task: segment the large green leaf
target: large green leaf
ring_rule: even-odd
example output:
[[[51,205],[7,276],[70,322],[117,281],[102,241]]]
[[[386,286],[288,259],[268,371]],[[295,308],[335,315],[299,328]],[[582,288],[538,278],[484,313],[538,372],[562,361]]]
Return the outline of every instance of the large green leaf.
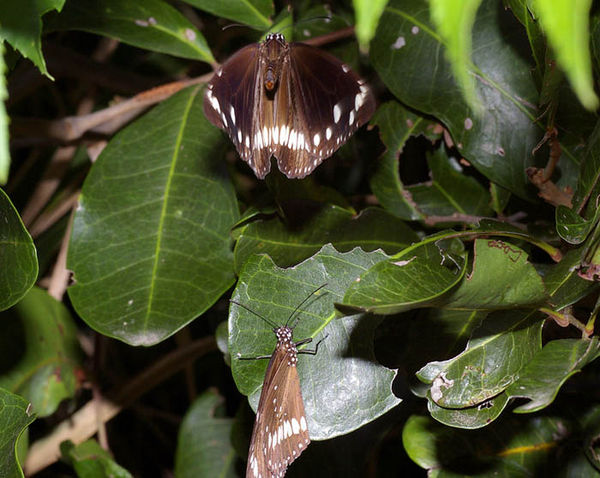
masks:
[[[532,5],[543,27],[549,41],[556,53],[560,67],[563,69],[579,99],[591,111],[598,109],[599,101],[594,91],[592,72],[592,66],[589,48],[589,16],[592,0],[533,0]]]
[[[267,29],[271,24],[269,17],[273,15],[274,11],[272,0],[221,0],[217,1],[211,0],[184,0],[188,3],[219,17],[230,19],[241,23],[261,29]]]
[[[109,452],[102,448],[97,441],[91,439],[77,445],[69,441],[61,443],[61,452],[64,459],[71,464],[75,471],[78,478],[133,478],[129,472],[114,461]]]
[[[542,279],[533,266],[528,260],[528,256],[524,250],[510,243],[495,239],[477,239],[474,246],[473,259],[473,268],[466,278],[460,285],[444,298],[444,306],[452,309],[484,310],[516,308],[542,304],[548,297]]]
[[[68,290],[75,309],[89,325],[102,333],[132,344],[150,345],[159,342],[177,331],[211,306],[234,281],[229,231],[238,217],[237,203],[231,183],[215,151],[219,149],[221,134],[203,117],[201,89],[197,87],[180,92],[122,131],[109,143],[87,177],[74,221],[67,266],[74,271],[75,285]]]
[[[563,339],[559,340],[554,340],[546,344],[542,350],[534,356],[519,375],[519,379],[511,384],[506,390],[510,397],[523,397],[530,400],[526,403],[513,410],[518,413],[535,412],[549,405],[555,398],[559,390],[569,377],[577,373],[586,365],[600,356],[600,343],[595,336],[592,340]]]
[[[66,0],[39,0],[35,1],[2,0],[2,8],[0,8],[0,44],[4,39],[16,50],[35,64],[41,73],[51,78],[46,67],[42,52],[41,43],[42,22],[41,17],[50,10],[61,10]]]
[[[376,264],[351,285],[344,296],[343,305],[373,313],[384,314],[392,314],[419,307],[424,307],[439,303],[443,296],[460,282],[466,270],[466,262],[463,257],[445,249],[443,243],[443,237],[433,236],[426,240],[405,249],[391,258]]]
[[[594,215],[597,210],[597,199],[600,192],[600,154],[597,153],[600,149],[600,121],[597,121],[594,129],[589,138],[579,173],[579,177],[576,189],[573,198],[573,209],[578,212],[582,212],[587,207],[585,217],[588,218]]]
[[[68,2],[61,14],[49,16],[47,23],[49,29],[68,30],[82,30],[114,38],[137,47],[185,58],[214,63],[214,58],[203,36],[195,26],[172,6],[161,0],[78,0]]]
[[[411,107],[440,119],[450,131],[455,144],[467,160],[491,180],[522,197],[533,197],[525,171],[532,163],[531,151],[544,133],[533,123],[538,115],[535,106],[538,94],[530,74],[530,65],[515,47],[522,35],[521,27],[509,13],[504,13],[493,0],[485,0],[479,9],[472,38],[474,45],[485,45],[474,50],[470,74],[475,77],[477,95],[486,106],[479,117],[467,105],[460,89],[454,81],[451,68],[445,57],[446,44],[431,26],[429,11],[421,0],[395,0],[388,5],[381,20],[377,34],[372,43],[372,62],[385,84],[399,100]]]
[[[179,432],[175,462],[175,478],[193,478],[203,476],[212,476],[225,478],[238,476],[234,468],[236,454],[232,447],[230,437],[232,430],[233,419],[218,415],[219,408],[223,406],[223,399],[214,391],[209,390],[196,399],[186,414],[181,425]]]
[[[33,288],[24,299],[12,308],[0,314],[0,386],[25,397],[31,402],[34,410],[39,416],[47,416],[54,413],[61,401],[74,395],[77,389],[77,375],[80,368],[80,353],[75,325],[69,312],[63,304],[57,301],[41,289]]]
[[[295,267],[281,270],[266,256],[254,256],[249,259],[241,273],[233,299],[275,323],[283,325],[297,306],[308,297],[308,301],[300,308],[298,324],[294,332],[294,340],[309,338],[322,341],[315,356],[299,355],[298,368],[311,439],[317,440],[329,438],[350,432],[375,419],[400,402],[392,392],[391,385],[396,373],[378,364],[374,356],[373,343],[374,331],[381,319],[366,315],[336,317],[333,304],[341,299],[346,288],[366,270],[387,257],[381,252],[363,252],[359,248],[347,253],[340,253],[328,245],[312,257]],[[238,356],[253,357],[272,354],[275,344],[275,337],[269,325],[243,308],[233,304],[230,311],[229,349],[232,357],[232,372],[239,390],[250,397],[250,402],[255,407],[258,401],[267,364],[265,360],[237,360]],[[308,296],[323,284],[327,285],[312,297]]]
[[[345,252],[359,246],[366,251],[381,249],[388,253],[395,253],[412,243],[418,241],[418,236],[399,219],[379,208],[367,208],[357,216],[350,211],[334,205],[325,205],[312,216],[291,224],[291,220],[283,221],[278,215],[270,218],[259,218],[241,229],[234,253],[236,268],[238,272],[252,253],[266,253],[280,266],[284,267],[296,264],[316,253],[324,244],[331,243],[338,251]]]
[[[466,476],[473,477],[504,477],[539,476],[591,478],[598,475],[586,459],[580,447],[573,445],[579,437],[578,425],[575,420],[567,420],[562,417],[514,417],[504,420],[498,420],[489,427],[478,431],[452,429],[435,422],[431,418],[413,415],[408,420],[403,430],[402,439],[406,451],[413,461],[428,471],[428,476],[437,478]]]
[[[517,379],[521,370],[535,355],[541,348],[541,330],[543,323],[536,314],[530,312],[510,311],[501,311],[488,316],[474,332],[463,352],[454,358],[441,362],[430,362],[417,373],[420,380],[430,385],[430,397],[437,405],[447,408],[465,408],[479,405],[498,395]]]
[[[0,387],[0,475],[4,478],[23,478],[23,473],[17,459],[16,453],[17,441],[20,436],[29,424],[35,420],[35,416],[30,411],[29,403],[24,399],[5,390]]]
[[[8,308],[19,301],[33,285],[38,276],[38,264],[35,248],[31,237],[25,228],[17,211],[4,191],[0,189],[0,218],[2,218],[2,227],[0,227],[0,264],[2,264],[2,274],[0,274],[0,311]]]
[[[453,158],[448,158],[442,147],[432,154],[428,155],[427,160],[431,173],[431,179],[428,183],[408,186],[407,190],[409,195],[420,211],[427,216],[450,216],[454,214],[463,214],[479,216],[486,216],[492,213],[490,206],[490,195],[480,183],[474,179],[465,175],[462,166]]]
[[[437,31],[443,39],[446,49],[446,56],[452,67],[455,79],[462,90],[467,102],[472,109],[479,113],[482,106],[476,96],[473,77],[470,71],[472,47],[471,34],[477,10],[482,0],[430,0],[430,5],[433,21],[436,25]]]
[[[355,18],[356,22],[355,29],[356,35],[362,50],[368,50],[369,44],[374,35],[379,20],[388,1],[389,0],[353,0],[353,4],[355,12]]]
[[[549,266],[540,268],[545,286],[551,297],[551,302],[554,310],[560,310],[575,303],[599,288],[600,288],[600,283],[586,280],[580,277],[578,273],[581,262],[581,250],[573,249],[567,253],[559,263]]]
[[[375,171],[370,180],[370,186],[382,206],[399,217],[412,220],[423,219],[424,215],[412,198],[400,177],[399,157],[409,137],[428,134],[434,129],[434,123],[408,110],[395,101],[390,101],[380,106],[370,122],[379,127],[381,140],[388,150],[378,159]]]

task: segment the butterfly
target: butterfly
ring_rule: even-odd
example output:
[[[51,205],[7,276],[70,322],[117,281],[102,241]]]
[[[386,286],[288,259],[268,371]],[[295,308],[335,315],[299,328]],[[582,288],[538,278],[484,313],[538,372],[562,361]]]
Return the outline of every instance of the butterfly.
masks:
[[[327,284],[323,284],[297,306],[283,326],[274,326],[273,331],[278,339],[272,355],[248,358],[237,357],[244,360],[270,358],[266,371],[255,419],[249,451],[246,473],[246,478],[283,478],[288,467],[309,446],[310,440],[298,373],[296,368],[298,352],[315,355],[322,340],[318,342],[314,350],[298,350],[299,346],[313,341],[309,338],[293,343],[293,326],[288,325],[293,316],[306,301]],[[270,321],[243,305],[232,300],[237,305],[256,315],[271,325]]]
[[[294,42],[289,44],[282,34],[268,34],[263,42],[249,45],[238,51],[219,68],[207,85],[204,98],[204,113],[211,123],[227,132],[242,159],[248,163],[258,178],[263,179],[270,172],[272,155],[276,158],[279,169],[289,178],[302,178],[308,175],[325,159],[331,156],[359,127],[367,122],[375,111],[375,100],[369,87],[350,67],[331,55],[309,45]]]

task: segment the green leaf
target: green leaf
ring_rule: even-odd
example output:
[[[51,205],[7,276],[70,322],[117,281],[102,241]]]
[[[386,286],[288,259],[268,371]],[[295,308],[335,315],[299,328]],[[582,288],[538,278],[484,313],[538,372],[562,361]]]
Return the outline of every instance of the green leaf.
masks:
[[[474,79],[471,73],[471,53],[472,49],[471,34],[477,10],[482,0],[430,0],[431,16],[444,43],[447,57],[452,67],[456,79],[471,109],[480,114],[482,106],[476,95]]]
[[[371,123],[379,127],[380,137],[388,150],[378,159],[375,172],[370,179],[370,185],[373,192],[384,208],[401,218],[409,220],[418,220],[424,218],[424,214],[421,212],[400,178],[399,157],[408,139],[413,136],[432,134],[435,124],[415,114],[396,102],[390,101],[380,106],[372,118]]]
[[[573,198],[573,209],[578,212],[582,212],[587,205],[585,217],[588,218],[596,214],[598,206],[597,199],[600,194],[600,154],[597,153],[600,149],[600,121],[597,121],[595,127],[588,140],[585,152],[579,173],[579,177],[576,189]]]
[[[77,0],[68,2],[62,13],[48,18],[48,28],[56,30],[80,30],[114,38],[137,47],[186,58],[212,63],[216,62],[203,36],[196,27],[172,6],[161,0],[129,0],[125,2],[118,0]]]
[[[17,441],[23,432],[35,419],[35,415],[31,414],[29,405],[27,401],[21,397],[13,394],[4,389],[0,388],[0,476],[7,478],[21,478],[24,476],[17,459],[16,453]]]
[[[186,0],[184,1],[200,9],[211,13],[216,16],[233,20],[258,29],[268,29],[272,23],[269,18],[274,14],[273,4],[272,0],[220,0],[216,2],[212,0]]]
[[[545,286],[551,297],[551,302],[554,310],[560,310],[579,301],[600,287],[600,283],[586,280],[580,277],[578,273],[581,263],[581,250],[573,249],[567,253],[563,259],[557,264],[552,265],[548,267],[540,267],[542,274]]]
[[[6,194],[0,188],[0,217],[2,221],[2,227],[0,227],[0,263],[3,271],[0,277],[0,311],[9,308],[20,300],[34,284],[38,274],[38,265],[35,248],[31,237],[24,226],[18,213]]]
[[[237,202],[233,188],[216,151],[220,149],[221,135],[203,116],[201,90],[197,87],[181,91],[123,130],[110,141],[86,178],[73,226],[67,267],[74,271],[75,285],[69,288],[69,295],[80,316],[93,328],[106,335],[137,345],[152,345],[170,336],[206,310],[230,287],[234,280],[229,231],[238,218]]]
[[[91,439],[75,446],[71,441],[62,442],[61,447],[61,451],[63,458],[71,464],[79,478],[131,478],[132,476],[128,471],[116,463],[112,458],[109,452],[105,451],[95,440]]]
[[[481,116],[475,115],[465,102],[461,88],[454,82],[452,70],[445,57],[446,44],[430,25],[430,12],[421,0],[394,0],[388,5],[380,22],[377,34],[371,44],[371,59],[381,79],[398,99],[412,108],[440,119],[448,129],[456,145],[465,159],[489,179],[521,197],[534,197],[524,170],[533,164],[531,152],[544,133],[533,123],[539,114],[536,107],[538,95],[527,60],[528,52],[521,54],[516,47],[522,38],[522,27],[493,0],[485,0],[478,12],[472,39],[474,45],[485,45],[474,50],[470,73],[476,80],[476,93],[486,107]],[[572,161],[572,153],[564,147],[564,162]]]
[[[309,217],[298,217],[283,221],[277,216],[267,219],[259,218],[242,228],[234,251],[236,270],[240,270],[252,253],[266,253],[280,266],[285,267],[296,264],[316,253],[326,243],[332,244],[338,251],[346,252],[358,246],[367,251],[381,249],[388,253],[394,253],[418,240],[418,236],[399,219],[378,208],[366,208],[356,217],[352,212],[334,205],[322,205],[322,207]]]
[[[426,240],[405,249],[388,260],[380,262],[361,275],[359,280],[351,285],[344,296],[343,305],[372,313],[383,314],[393,314],[414,308],[437,304],[445,294],[459,283],[465,273],[466,265],[464,257],[449,253],[443,249],[441,244],[435,244],[434,239],[441,239],[436,235]]]
[[[363,51],[367,51],[370,42],[374,36],[377,25],[385,7],[389,0],[353,0],[353,5],[355,12],[356,25],[355,26],[355,33],[361,48]]]
[[[559,390],[569,377],[577,373],[586,365],[600,356],[600,343],[595,336],[592,340],[580,339],[568,339],[554,340],[546,344],[542,350],[534,356],[519,375],[519,379],[510,385],[506,391],[511,398],[520,397],[526,398],[530,401],[514,409],[515,413],[529,413],[543,409],[553,402]]]
[[[543,323],[538,316],[530,312],[508,311],[501,311],[488,316],[474,332],[464,351],[454,358],[441,362],[430,362],[417,373],[418,378],[425,383],[430,384],[430,397],[438,405],[445,408],[465,408],[479,405],[497,396],[519,377],[520,371],[535,355],[541,348],[541,330]]]
[[[457,233],[456,237],[483,236],[487,237],[494,236],[509,237],[525,241],[536,246],[544,251],[556,262],[560,261],[562,257],[562,252],[557,248],[541,240],[534,235],[509,223],[497,220],[489,219],[482,219],[472,230],[466,233]]]
[[[481,184],[474,179],[465,175],[462,167],[455,158],[447,157],[443,148],[439,148],[434,153],[427,156],[427,161],[431,171],[431,181],[425,184],[409,186],[407,190],[420,211],[427,216],[450,216],[454,214],[465,214],[479,216],[491,215],[492,211],[489,205],[491,201],[489,194]]]
[[[542,279],[528,259],[526,252],[513,244],[494,239],[476,239],[474,247],[473,268],[471,272],[459,286],[444,298],[444,307],[467,310],[485,310],[508,309],[528,306],[541,305],[548,297]]]
[[[0,387],[23,396],[30,401],[35,412],[40,416],[48,416],[55,412],[61,401],[74,396],[78,386],[77,375],[80,368],[80,353],[75,325],[69,312],[63,304],[57,301],[41,289],[33,288],[16,306],[0,314]]]
[[[545,417],[527,417],[519,416],[497,421],[485,429],[476,431],[453,429],[437,423],[430,418],[412,415],[408,420],[403,431],[402,438],[404,446],[411,459],[423,468],[429,470],[428,476],[439,478],[464,476],[475,477],[504,477],[539,476],[590,477],[595,476],[592,466],[587,463],[580,447],[574,445],[578,437],[578,423],[563,418]]]
[[[381,353],[387,352],[394,354],[395,359],[391,363],[398,364],[411,378],[425,364],[430,361],[450,358],[461,352],[465,347],[474,329],[479,326],[486,313],[474,311],[462,311],[433,308],[425,308],[405,313],[401,316],[390,316],[379,329],[380,336],[385,337],[385,347],[381,348]],[[421,382],[415,383],[411,383],[413,393],[419,396],[426,397],[426,388],[421,386]],[[392,330],[388,332],[384,327],[387,323]],[[421,388],[425,389],[424,393]]]
[[[568,77],[571,84],[579,99],[586,108],[592,111],[598,108],[600,103],[594,91],[592,72],[592,66],[589,48],[589,31],[588,27],[590,10],[592,4],[592,0],[533,0],[532,5],[536,14],[539,18],[548,39],[556,53],[559,65]]]
[[[4,102],[8,97],[5,74],[6,65],[4,57],[4,43],[0,41],[0,186],[7,183],[10,167],[9,137],[8,130],[9,119]]]
[[[458,409],[443,408],[438,405],[432,400],[428,398],[428,410],[433,418],[439,422],[451,427],[472,430],[488,426],[492,422],[497,419],[504,410],[509,402],[509,396],[504,392],[494,397],[482,402],[476,406]]]
[[[25,57],[31,60],[41,72],[49,78],[53,79],[47,70],[41,47],[42,16],[50,10],[60,11],[66,0],[41,0],[33,1],[3,0],[0,12],[0,43],[5,40]]]
[[[363,314],[336,318],[333,303],[340,301],[346,288],[366,270],[387,257],[380,251],[367,253],[357,249],[347,253],[340,253],[328,245],[311,258],[290,269],[279,269],[268,256],[251,256],[242,271],[232,299],[277,324],[283,325],[294,310],[304,299],[309,298],[301,308],[298,316],[299,320],[294,332],[294,340],[309,338],[322,341],[315,356],[299,355],[298,369],[310,435],[315,441],[348,433],[379,417],[400,402],[390,388],[397,373],[378,364],[373,349],[374,332],[381,319]],[[266,360],[240,360],[235,357],[253,357],[272,354],[275,344],[275,337],[269,325],[243,308],[233,304],[230,310],[229,348],[232,358],[232,374],[240,392],[250,396],[250,403],[256,408],[265,374]],[[311,293],[323,284],[327,285],[312,297]]]
[[[560,204],[555,210],[556,229],[561,238],[571,244],[577,245],[581,243],[586,239],[593,227],[598,221],[600,217],[600,208],[596,210],[594,217],[589,219],[583,218],[573,210]]]
[[[210,476],[225,478],[229,477],[233,478],[239,476],[235,471],[236,454],[231,444],[230,436],[232,431],[233,419],[220,416],[218,409],[224,406],[224,400],[214,391],[209,390],[205,392],[194,401],[184,418],[179,431],[175,463],[175,478]]]

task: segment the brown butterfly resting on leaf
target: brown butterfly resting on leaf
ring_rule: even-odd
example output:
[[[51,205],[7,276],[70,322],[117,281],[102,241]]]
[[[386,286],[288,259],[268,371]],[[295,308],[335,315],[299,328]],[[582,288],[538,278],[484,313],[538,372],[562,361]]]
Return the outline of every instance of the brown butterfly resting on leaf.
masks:
[[[322,340],[318,342],[314,350],[297,350],[298,346],[311,342],[311,337],[294,343],[292,339],[294,326],[288,326],[289,322],[303,304],[326,285],[326,283],[314,291],[296,307],[284,325],[279,327],[242,304],[232,300],[233,303],[245,309],[264,320],[272,326],[278,342],[272,355],[255,357],[237,357],[243,360],[248,360],[270,358],[265,375],[256,415],[249,451],[246,473],[246,478],[283,478],[289,465],[306,449],[310,441],[298,374],[296,367],[298,353],[315,355]]]
[[[238,51],[217,70],[208,84],[204,98],[204,113],[211,123],[227,132],[242,159],[248,163],[258,178],[262,179],[269,173],[271,156],[275,156],[280,170],[289,178],[302,178],[308,175],[325,159],[331,156],[359,127],[367,122],[375,111],[375,100],[369,88],[359,76],[338,59],[314,47],[300,43],[287,43],[282,34],[269,34],[263,42],[249,45]]]

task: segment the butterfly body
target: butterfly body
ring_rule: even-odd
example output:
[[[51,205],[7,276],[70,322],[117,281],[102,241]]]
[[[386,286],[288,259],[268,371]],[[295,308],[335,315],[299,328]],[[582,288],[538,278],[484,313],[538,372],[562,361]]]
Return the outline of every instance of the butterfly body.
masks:
[[[304,450],[310,442],[297,369],[297,344],[292,341],[293,329],[287,325],[274,329],[277,339],[277,344],[268,365],[260,398],[249,451],[246,478],[283,478],[288,467]]]
[[[362,79],[346,65],[334,57],[316,48],[300,43],[287,43],[282,34],[269,34],[263,42],[246,46],[237,52],[217,70],[207,87],[204,100],[204,112],[210,122],[227,132],[243,160],[249,164],[258,178],[262,179],[269,173],[271,155],[276,158],[280,170],[290,178],[302,178],[309,174],[325,159],[333,154],[358,128],[369,120],[375,109],[375,100],[369,88]]]

